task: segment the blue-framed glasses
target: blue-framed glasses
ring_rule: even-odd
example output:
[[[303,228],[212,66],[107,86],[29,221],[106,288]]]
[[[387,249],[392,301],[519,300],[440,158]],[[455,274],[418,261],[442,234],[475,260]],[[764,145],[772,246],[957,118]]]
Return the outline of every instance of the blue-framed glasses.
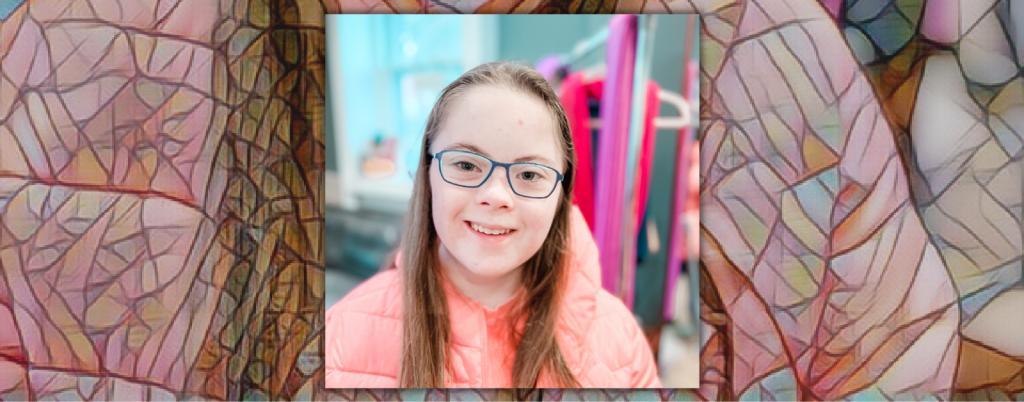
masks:
[[[506,171],[506,176],[513,192],[522,197],[542,199],[550,196],[564,178],[562,174],[553,168],[543,165],[529,162],[513,163],[500,163],[473,152],[458,150],[446,150],[431,155],[438,160],[439,170],[443,179],[447,182],[457,186],[469,188],[477,188],[483,185],[491,175],[496,167],[504,167]]]

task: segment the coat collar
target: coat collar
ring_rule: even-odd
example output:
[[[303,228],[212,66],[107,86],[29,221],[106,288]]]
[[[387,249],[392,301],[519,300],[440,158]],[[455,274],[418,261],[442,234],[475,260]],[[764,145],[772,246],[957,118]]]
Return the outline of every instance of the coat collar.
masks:
[[[601,290],[601,270],[596,243],[584,217],[578,207],[574,206],[571,213],[570,234],[570,261],[568,269],[566,286],[559,315],[557,336],[561,350],[571,371],[576,374],[581,383],[596,383],[580,377],[594,374],[589,370],[584,370],[585,367],[590,367],[594,352],[586,343],[591,324],[594,322],[597,304],[597,296]],[[555,387],[554,383],[545,386]]]
[[[597,374],[583,368],[591,366],[594,355],[592,348],[587,346],[587,336],[595,317],[598,295],[601,290],[601,270],[596,243],[584,217],[577,206],[572,207],[570,222],[570,256],[566,281],[557,324],[557,338],[562,352],[571,371],[577,375],[581,383],[602,383],[598,379],[581,377],[589,377]],[[453,326],[453,340],[457,343],[465,343],[475,344],[475,334],[470,329]],[[445,283],[450,305],[470,306],[475,303],[453,289],[450,284]],[[543,376],[538,382],[538,387],[558,387],[548,376]],[[402,268],[401,253],[396,255],[395,266],[400,272]],[[498,310],[506,310],[509,302]],[[463,324],[474,325],[468,322]],[[518,297],[524,292],[520,291]]]

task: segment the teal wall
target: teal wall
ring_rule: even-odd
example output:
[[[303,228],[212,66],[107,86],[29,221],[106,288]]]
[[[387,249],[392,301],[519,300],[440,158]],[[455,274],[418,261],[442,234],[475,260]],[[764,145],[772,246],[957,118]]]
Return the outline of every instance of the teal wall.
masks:
[[[500,60],[523,59],[533,64],[545,55],[567,53],[582,39],[589,37],[606,26],[611,17],[607,15],[502,15],[498,17],[499,56]],[[585,66],[600,60],[604,52],[599,49],[581,64]]]

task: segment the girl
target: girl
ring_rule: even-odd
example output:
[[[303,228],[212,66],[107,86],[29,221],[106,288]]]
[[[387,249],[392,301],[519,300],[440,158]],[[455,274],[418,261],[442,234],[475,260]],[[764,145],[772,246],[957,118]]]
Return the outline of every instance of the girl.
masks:
[[[504,62],[484,64],[463,75],[443,90],[428,119],[406,227],[394,265],[357,287],[326,313],[326,387],[331,388],[477,388],[590,387],[613,388],[660,387],[652,352],[629,310],[618,300],[601,288],[597,249],[586,223],[571,201],[575,156],[567,119],[554,91],[539,73],[526,66]]]

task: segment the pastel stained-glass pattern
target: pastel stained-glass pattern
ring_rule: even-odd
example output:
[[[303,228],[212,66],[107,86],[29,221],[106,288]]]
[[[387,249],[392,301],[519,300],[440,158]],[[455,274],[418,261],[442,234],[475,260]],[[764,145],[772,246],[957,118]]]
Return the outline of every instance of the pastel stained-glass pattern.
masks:
[[[1022,80],[1024,7],[1012,1],[898,0],[696,0],[683,2],[674,12],[698,11],[702,17],[701,171],[702,189],[702,388],[670,394],[672,399],[1019,399],[1024,396],[1024,344],[1018,338],[1024,302],[1022,235],[1024,84]],[[382,2],[342,1],[341,11],[393,6]],[[496,2],[460,3],[459,12],[485,11]],[[429,3],[413,2],[400,11],[441,12]]]
[[[1024,308],[1021,256],[1022,171],[1024,8],[1012,1],[890,0],[477,1],[345,1],[325,4],[298,0],[136,1],[27,0],[3,10],[0,39],[0,329],[0,399],[206,399],[455,400],[837,399],[1020,399],[1024,393],[1024,354],[1019,317]],[[702,388],[695,391],[640,391],[378,390],[322,391],[323,9],[330,11],[415,12],[700,12],[702,16]]]
[[[702,71],[708,90],[702,92],[702,262],[715,291],[701,296],[719,299],[709,305],[725,316],[712,333],[724,357],[715,358],[717,389],[702,389],[705,397],[810,399],[883,398],[911,399],[948,397],[956,374],[959,345],[957,294],[938,250],[930,241],[911,200],[910,186],[894,137],[871,86],[824,7],[794,1],[719,4],[704,17],[707,32],[702,45]]]
[[[0,332],[0,399],[136,400],[157,399],[311,399],[322,390],[323,282],[323,8],[315,1],[178,0],[104,1],[68,0],[26,0],[0,21]]]
[[[708,2],[695,4],[704,16],[702,107],[702,262],[712,285],[702,287],[713,342],[705,344],[704,398],[860,399],[1010,399],[1024,397],[1024,343],[1010,334],[1021,333],[1018,317],[1023,309],[1021,200],[1024,193],[1020,148],[1024,127],[1020,48],[1021,6],[1012,1],[857,1]]]
[[[911,184],[912,199],[933,244],[939,249],[959,296],[961,345],[954,397],[973,399],[1024,397],[1024,342],[1012,335],[1024,330],[1024,324],[1015,318],[1024,310],[1024,266],[1022,262],[1022,198],[1024,194],[1024,166],[1020,157],[1024,132],[1024,80],[1021,76],[1024,57],[1024,5],[1011,1],[950,2],[931,1],[921,4],[899,0],[882,8],[876,19],[899,13],[902,24],[899,46],[892,51],[862,57],[866,73],[874,85],[894,130]],[[872,29],[848,17],[841,24],[864,31],[876,44],[886,30]],[[866,47],[864,43],[851,41],[851,49]]]

